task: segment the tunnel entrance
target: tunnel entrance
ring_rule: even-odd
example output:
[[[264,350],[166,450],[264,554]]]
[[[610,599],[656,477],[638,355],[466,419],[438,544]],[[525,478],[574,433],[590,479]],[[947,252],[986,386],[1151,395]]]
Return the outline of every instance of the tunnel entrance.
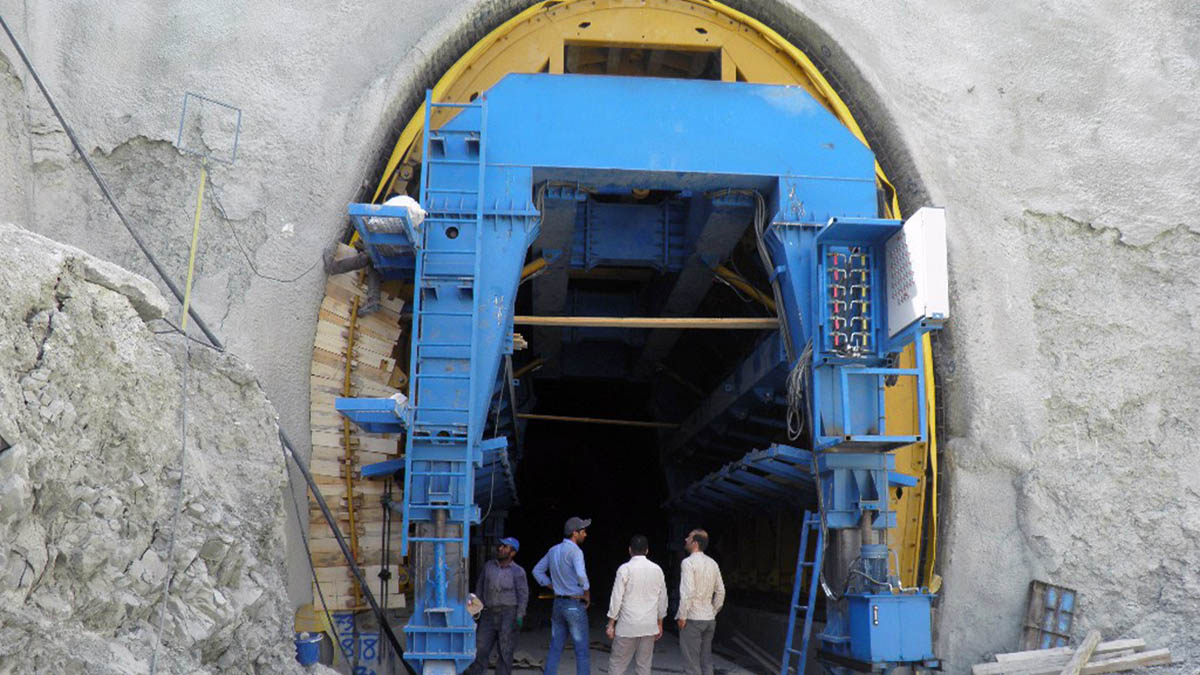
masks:
[[[799,512],[816,506],[815,494],[795,494],[754,512],[726,508],[718,495],[707,501],[683,494],[689,487],[750,452],[780,443],[805,444],[788,424],[787,353],[774,331],[680,331],[612,326],[534,326],[517,329],[515,353],[506,367],[509,378],[488,407],[496,413],[490,431],[510,438],[507,466],[493,468],[474,490],[484,523],[471,536],[475,570],[499,535],[516,535],[522,540],[521,562],[529,569],[549,546],[561,539],[561,523],[571,514],[595,519],[587,549],[594,587],[606,593],[631,533],[647,534],[663,568],[676,570],[684,533],[693,526],[705,525],[714,536],[713,552],[723,558],[732,593],[748,608],[785,606],[796,558]],[[689,316],[759,319],[775,317],[777,297],[762,261],[751,185],[737,195],[657,186],[632,179],[598,187],[570,174],[537,176],[534,195],[542,229],[526,260],[515,302],[517,315],[638,317]],[[659,2],[643,10],[584,16],[574,2],[541,9],[546,25],[575,25],[548,36],[516,19],[501,28],[531,46],[542,41],[545,51],[525,50],[526,63],[499,49],[454,67],[433,90],[433,100],[474,102],[505,72],[563,73],[578,72],[736,81],[788,81],[805,88],[862,140],[856,123],[820,74],[776,46],[766,58],[744,43],[746,21],[706,3]],[[330,492],[341,493],[352,530],[359,528],[363,559],[397,567],[393,579],[404,579],[400,563],[384,560],[385,541],[397,545],[401,528],[393,527],[373,549],[370,532],[383,513],[358,497],[387,489],[358,480],[354,466],[402,453],[404,441],[350,429],[343,420],[334,439],[314,397],[314,444],[320,432],[336,453]],[[378,395],[388,387],[409,392],[412,332],[406,326],[416,298],[412,282],[384,283],[381,304],[388,329],[367,336],[343,352],[343,364],[370,349],[371,385],[356,384],[348,366],[340,395]],[[902,515],[894,529],[901,542],[900,574],[916,580],[921,571],[928,444],[921,442],[897,451],[897,465],[920,476],[919,485],[890,494]],[[421,163],[427,153],[446,153],[437,138],[421,139],[419,113],[400,136],[374,196],[379,202],[397,195],[421,197]],[[328,314],[341,317],[342,336],[351,335],[370,280],[362,275],[355,283],[331,284],[330,298],[350,306]],[[888,388],[888,421],[916,427],[913,390],[902,385]],[[881,172],[876,175],[870,216],[898,215],[896,194]],[[632,32],[660,24],[659,44]],[[362,606],[352,582],[342,600],[349,607]],[[432,129],[453,119],[452,113],[434,110]],[[445,228],[445,240],[459,240],[458,225]],[[411,581],[388,588],[393,593],[409,593]],[[647,423],[654,427],[599,423],[595,420]],[[698,259],[693,255],[700,240],[709,248]],[[613,238],[624,227],[640,236]],[[585,30],[604,41],[580,41]],[[391,333],[391,310],[400,329]]]

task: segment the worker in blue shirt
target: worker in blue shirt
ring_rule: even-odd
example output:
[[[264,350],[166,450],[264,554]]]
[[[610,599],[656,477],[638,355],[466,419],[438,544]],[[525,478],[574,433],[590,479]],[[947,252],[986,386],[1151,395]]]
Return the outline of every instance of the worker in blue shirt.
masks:
[[[590,588],[586,572],[583,553],[579,546],[585,540],[591,520],[572,516],[566,522],[564,528],[564,540],[550,549],[537,564],[533,570],[533,576],[541,586],[552,589],[555,595],[552,614],[551,639],[544,672],[552,675],[557,673],[559,661],[569,633],[574,646],[577,675],[590,675],[587,610],[590,605]]]

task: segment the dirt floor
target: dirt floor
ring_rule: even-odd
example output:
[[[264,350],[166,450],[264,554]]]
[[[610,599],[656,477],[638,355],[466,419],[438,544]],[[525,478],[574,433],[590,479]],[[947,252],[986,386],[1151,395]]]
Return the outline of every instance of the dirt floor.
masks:
[[[656,645],[652,673],[685,673],[677,635],[666,631],[663,637]],[[548,649],[550,638],[549,628],[521,632],[517,650],[517,656],[527,655],[535,663],[544,663]],[[604,623],[593,619],[591,627],[591,641],[590,660],[592,672],[610,673],[608,666],[610,641],[604,634]],[[714,671],[716,675],[751,675],[757,671],[746,669],[729,660],[714,654]],[[573,675],[575,671],[575,657],[573,649],[569,647],[564,650],[557,673],[561,675]],[[542,673],[542,668],[515,668],[513,672],[532,675]]]

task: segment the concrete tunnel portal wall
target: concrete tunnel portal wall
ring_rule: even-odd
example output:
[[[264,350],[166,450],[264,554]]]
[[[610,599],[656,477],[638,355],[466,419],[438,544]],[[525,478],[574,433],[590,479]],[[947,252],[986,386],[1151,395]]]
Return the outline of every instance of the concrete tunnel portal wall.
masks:
[[[898,142],[885,133],[890,119],[839,48],[816,26],[788,6],[775,3],[742,3],[736,7],[686,0],[661,0],[632,6],[619,2],[541,3],[520,13],[503,3],[485,6],[469,25],[461,28],[433,56],[425,74],[403,95],[411,114],[402,115],[395,144],[377,160],[377,179],[358,199],[381,201],[392,194],[415,194],[420,175],[420,102],[426,88],[433,88],[435,101],[469,101],[508,72],[578,73],[690,78],[800,85],[830,109],[877,153],[881,212],[914,209],[924,194]],[[365,287],[365,279],[353,273],[330,278],[319,316],[312,372],[313,468],[329,501],[341,505],[340,515],[367,570],[377,571],[381,562],[379,484],[348,477],[346,469],[391,457],[403,448],[393,440],[362,433],[336,417],[331,404],[335,395],[382,396],[407,384],[407,319],[401,320],[411,288],[397,283],[385,284],[385,302],[380,314],[350,323]],[[727,536],[722,550],[728,557],[758,560],[753,564],[730,565],[733,584],[759,596],[789,592],[799,530],[798,514],[785,510],[762,514],[760,525]],[[932,551],[926,548],[932,486],[926,486],[929,448],[922,444],[901,451],[903,469],[920,477],[920,487],[895,502],[903,517],[895,534],[903,541],[905,582],[928,584],[933,572]],[[322,582],[335,589],[330,606],[350,608],[363,605],[330,544],[325,524],[314,518],[309,529]],[[701,387],[686,381],[682,386],[704,392],[717,385],[755,340],[739,336],[724,348],[735,356],[726,362],[713,361]],[[562,339],[547,329],[535,329],[530,338],[535,357],[513,364],[519,375],[561,368],[536,350],[539,344]],[[669,494],[743,453],[692,460],[697,467],[676,477],[666,489]],[[393,557],[389,594],[408,589],[406,576]],[[552,397],[587,397],[551,378],[545,380]],[[354,373],[342,368],[350,334],[357,332]],[[592,389],[622,396],[622,384],[592,380]],[[905,414],[903,405],[889,403],[889,420]],[[653,452],[668,439],[637,440]],[[399,528],[392,528],[393,553],[398,550]],[[474,548],[472,564],[479,565],[483,548]],[[604,407],[604,396],[593,396],[590,404]],[[730,307],[709,303],[709,314]],[[681,378],[669,369],[657,377]],[[590,433],[587,427],[575,426],[574,434]],[[605,279],[582,280],[594,287]],[[759,600],[759,608],[771,608],[771,602]],[[607,278],[610,285],[631,280]],[[634,408],[623,416],[639,416]]]
[[[728,4],[763,21],[814,60],[854,114],[899,193],[903,214],[929,202],[950,208],[949,255],[954,322],[938,341],[941,468],[940,566],[945,580],[937,651],[954,673],[1018,643],[1031,578],[1080,589],[1076,635],[1097,627],[1106,638],[1141,637],[1185,660],[1200,654],[1191,625],[1197,602],[1200,510],[1195,457],[1200,360],[1194,349],[1200,291],[1191,272],[1200,256],[1200,169],[1195,6],[1163,2],[1116,14],[1090,5],[864,4],[734,0]],[[118,199],[173,278],[186,275],[198,166],[174,147],[182,92],[191,90],[237,105],[247,113],[236,166],[210,170],[211,205],[203,213],[192,303],[254,371],[303,457],[310,439],[314,331],[327,285],[318,256],[344,229],[347,202],[371,200],[399,135],[429,86],[488,33],[530,5],[516,0],[445,3],[438,0],[404,0],[399,6],[328,4],[300,8],[268,1],[246,8],[230,1],[150,10],[137,4],[79,5],[0,0],[0,7]],[[99,195],[12,49],[0,43],[0,208],[3,218],[154,279],[152,271]],[[312,600],[308,566],[301,544],[306,522],[287,526],[288,595],[297,606]]]

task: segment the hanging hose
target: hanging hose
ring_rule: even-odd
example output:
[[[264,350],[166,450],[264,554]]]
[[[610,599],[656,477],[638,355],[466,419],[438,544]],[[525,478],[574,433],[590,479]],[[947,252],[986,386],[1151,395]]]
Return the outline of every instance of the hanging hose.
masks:
[[[386,617],[369,588],[361,569],[350,552],[348,545],[312,475],[296,455],[294,448],[284,431],[280,428],[279,435],[285,459],[290,459],[303,476],[313,497],[322,513],[351,571],[363,592],[364,597],[377,619],[391,646],[399,656],[403,657],[404,650]],[[407,661],[401,661],[410,675],[415,675],[415,671],[408,665]]]

